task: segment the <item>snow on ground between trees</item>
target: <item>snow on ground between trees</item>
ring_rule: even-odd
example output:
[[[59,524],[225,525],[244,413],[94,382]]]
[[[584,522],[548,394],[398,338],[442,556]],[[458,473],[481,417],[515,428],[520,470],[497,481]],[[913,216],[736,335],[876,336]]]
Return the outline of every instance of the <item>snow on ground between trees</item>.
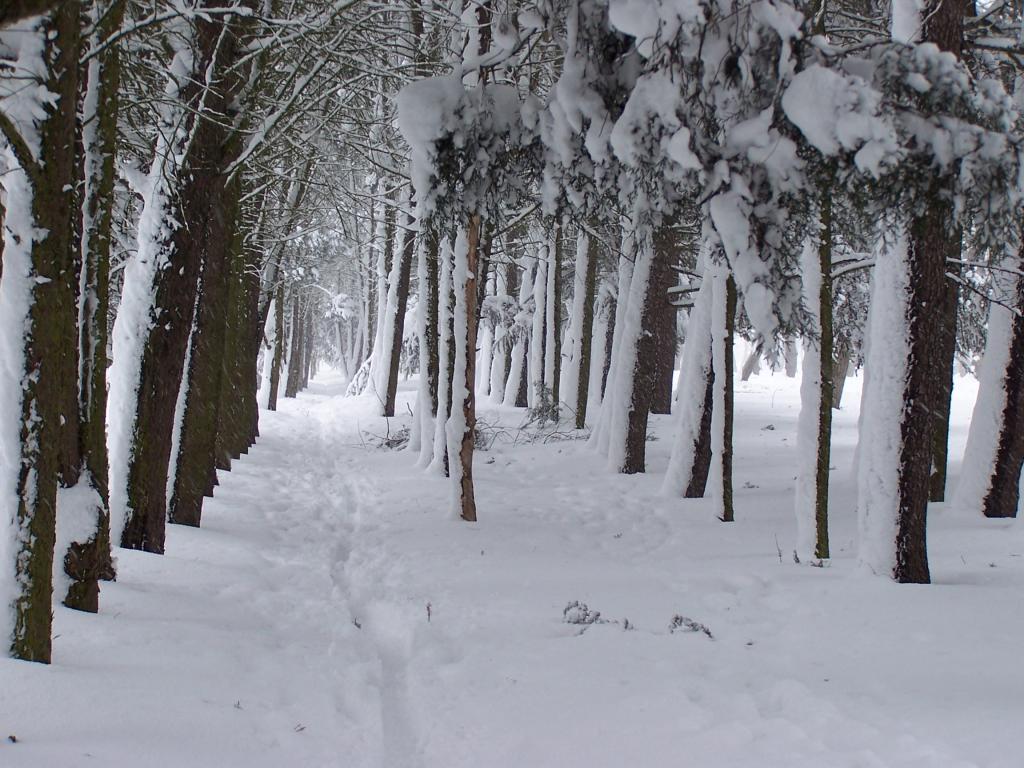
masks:
[[[438,766],[923,766],[1017,766],[1022,749],[1019,638],[1024,632],[1024,533],[1016,521],[990,519],[932,504],[928,534],[934,584],[916,587],[863,577],[856,567],[853,459],[860,380],[851,380],[833,439],[832,562],[824,569],[794,564],[792,503],[800,381],[766,373],[736,386],[736,524],[715,521],[711,501],[666,498],[659,492],[671,442],[669,417],[653,417],[648,475],[609,474],[582,440],[537,439],[516,431],[523,414],[510,408],[482,409],[481,419],[504,430],[476,460],[480,522],[472,527],[449,519],[449,482],[416,468],[413,454],[378,448],[379,438],[407,426],[415,384],[403,383],[395,420],[378,418],[369,398],[341,398],[345,382],[329,371],[278,413],[262,413],[260,441],[220,484],[199,530],[172,525],[165,557],[118,549],[119,582],[105,585],[102,613],[92,618],[57,606],[52,667],[0,659],[0,766]],[[959,459],[977,384],[961,378],[955,391],[951,457]]]

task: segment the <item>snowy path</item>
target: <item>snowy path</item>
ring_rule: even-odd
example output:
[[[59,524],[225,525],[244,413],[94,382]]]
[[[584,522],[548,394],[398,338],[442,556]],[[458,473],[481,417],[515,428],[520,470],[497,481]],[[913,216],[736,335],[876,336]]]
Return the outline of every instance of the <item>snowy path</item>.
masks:
[[[447,482],[415,468],[409,455],[375,449],[373,437],[408,421],[368,417],[365,401],[341,398],[342,382],[328,375],[277,414],[264,414],[259,444],[222,478],[201,530],[171,528],[166,558],[121,552],[122,580],[104,590],[104,614],[89,618],[59,609],[53,668],[0,661],[0,727],[20,742],[0,745],[0,766],[325,766],[405,768],[629,766],[1010,768],[1021,765],[1024,671],[1017,651],[1024,628],[1024,536],[1019,524],[976,520],[940,508],[934,513],[930,543],[936,585],[906,588],[854,573],[851,464],[856,413],[844,411],[837,419],[832,568],[823,570],[793,565],[790,553],[795,382],[770,376],[743,386],[738,395],[737,524],[722,526],[705,503],[666,500],[657,493],[668,444],[658,421],[649,476],[613,476],[577,441],[515,446],[501,441],[477,458],[480,523],[472,527],[447,517]],[[577,599],[612,621],[586,627],[565,623],[562,610]],[[668,630],[676,613],[707,625],[713,635]],[[962,393],[954,442],[961,441],[968,391]],[[511,437],[517,416],[508,411],[484,416],[504,419]]]

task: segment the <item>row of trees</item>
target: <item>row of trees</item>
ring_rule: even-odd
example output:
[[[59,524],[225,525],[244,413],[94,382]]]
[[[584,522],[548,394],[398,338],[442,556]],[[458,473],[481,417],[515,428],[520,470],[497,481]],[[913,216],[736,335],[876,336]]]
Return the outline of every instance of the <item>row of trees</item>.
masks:
[[[309,276],[292,262],[288,242],[304,224],[302,204],[324,146],[319,135],[348,105],[335,84],[359,42],[345,3],[290,4],[286,15],[273,5],[250,1],[140,4],[129,0],[43,0],[5,7],[0,28],[0,124],[4,230],[0,292],[2,348],[2,534],[0,540],[2,623],[14,657],[46,662],[51,656],[51,595],[73,609],[97,611],[100,581],[116,577],[111,545],[163,553],[166,522],[199,526],[203,496],[211,496],[218,469],[227,469],[252,443],[258,432],[258,362],[266,317],[276,319],[278,347],[289,342],[291,354],[268,358],[266,405],[273,408],[279,391],[292,397],[308,378],[314,356]],[[282,316],[287,301],[295,308],[288,337]]]
[[[750,338],[773,363],[804,344],[796,551],[805,562],[827,558],[830,415],[850,364],[865,364],[858,488],[863,563],[900,581],[927,581],[926,505],[945,494],[946,447],[953,366],[980,353],[992,305],[982,383],[960,502],[994,516],[1014,515],[1024,446],[1017,427],[1024,335],[1020,281],[1020,119],[1015,103],[1018,12],[1009,4],[978,12],[963,3],[771,2],[632,3],[620,0],[334,2],[23,0],[0,14],[0,122],[4,233],[0,287],[0,495],[3,511],[0,595],[13,655],[42,662],[50,658],[51,593],[71,607],[97,611],[100,581],[116,575],[111,545],[162,553],[166,522],[200,525],[203,499],[258,435],[258,411],[298,392],[322,359],[348,372],[351,393],[373,398],[383,415],[394,416],[399,376],[420,374],[410,445],[422,466],[451,476],[454,512],[475,521],[472,463],[478,397],[592,429],[590,442],[612,471],[644,472],[648,414],[673,412],[675,432],[665,493],[713,497],[721,520],[732,520],[732,435],[735,338]]]

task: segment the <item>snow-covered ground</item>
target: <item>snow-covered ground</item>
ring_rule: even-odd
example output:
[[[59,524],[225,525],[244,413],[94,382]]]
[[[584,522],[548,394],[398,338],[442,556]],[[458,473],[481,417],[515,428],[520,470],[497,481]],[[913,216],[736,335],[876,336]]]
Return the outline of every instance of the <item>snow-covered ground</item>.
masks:
[[[56,607],[54,660],[50,667],[0,659],[0,767],[293,767],[482,768],[561,766],[740,766],[754,768],[1019,767],[1023,759],[1024,529],[1020,523],[984,519],[936,504],[930,517],[931,586],[900,586],[857,570],[852,468],[859,380],[850,380],[834,438],[832,563],[823,569],[793,563],[793,496],[798,380],[765,373],[737,386],[736,523],[718,523],[708,501],[667,499],[658,494],[670,442],[669,419],[655,419],[647,475],[616,476],[578,439],[538,440],[517,430],[523,415],[511,409],[485,410],[484,421],[503,425],[491,449],[476,456],[479,523],[471,525],[450,518],[447,481],[414,468],[411,455],[379,448],[377,438],[408,424],[413,385],[404,383],[397,420],[372,417],[366,400],[342,397],[345,382],[329,371],[277,413],[262,413],[260,442],[222,480],[198,530],[171,526],[166,557],[119,551],[120,581],[103,588],[101,615],[89,617]],[[956,387],[952,454],[959,462],[976,385],[967,378]],[[572,600],[585,603],[608,623],[569,624],[562,613]],[[677,614],[704,625],[710,633],[669,628]]]

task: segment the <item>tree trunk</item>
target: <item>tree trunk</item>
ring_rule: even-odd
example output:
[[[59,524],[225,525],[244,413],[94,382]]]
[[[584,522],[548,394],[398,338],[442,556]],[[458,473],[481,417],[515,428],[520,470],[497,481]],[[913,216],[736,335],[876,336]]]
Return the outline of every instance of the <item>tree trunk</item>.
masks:
[[[585,429],[589,395],[589,385],[593,340],[594,310],[596,297],[598,249],[597,238],[589,235],[585,255],[587,260],[584,284],[584,295],[582,311],[582,322],[579,331],[581,340],[579,347],[580,355],[576,401],[575,425],[577,429]]]
[[[248,22],[237,16],[199,17],[194,21],[197,41],[196,72],[215,72],[221,77],[202,92],[199,80],[189,85],[197,91],[182,100],[187,104],[198,98],[204,112],[195,116],[196,124],[189,143],[190,150],[177,177],[180,187],[174,194],[175,220],[189,224],[173,230],[169,262],[159,275],[156,288],[156,319],[149,329],[143,353],[128,474],[128,516],[122,536],[122,547],[163,553],[167,502],[166,489],[175,414],[207,232],[227,228],[223,206],[228,180],[226,172],[232,158],[227,152],[231,128],[221,118],[232,110],[237,95],[247,82],[243,72],[231,68],[244,46],[239,33]]]
[[[560,401],[562,305],[562,227],[560,218],[556,217],[553,229],[552,243],[549,249],[549,261],[547,273],[547,292],[545,302],[545,385],[551,392],[551,401],[556,407]]]
[[[439,312],[439,287],[440,245],[438,233],[432,231],[427,233],[428,252],[427,257],[427,284],[425,294],[426,309],[427,345],[428,354],[426,362],[426,372],[428,376],[431,412],[436,414],[438,410],[438,401],[440,365],[438,324]]]
[[[458,482],[459,513],[462,519],[469,522],[476,522],[477,516],[473,483],[473,453],[475,434],[475,362],[477,319],[476,305],[477,299],[476,273],[478,266],[478,253],[481,229],[480,215],[473,215],[470,219],[466,234],[466,243],[464,247],[456,246],[455,289],[458,294],[453,337],[457,340],[455,367],[462,368],[461,379],[452,390],[452,410],[461,409],[462,421],[462,433],[458,436],[458,459],[459,463]],[[460,265],[459,261],[464,259],[464,264]]]
[[[274,309],[276,321],[276,332],[273,350],[269,397],[267,406],[269,411],[276,411],[281,377],[284,346],[284,287],[282,281],[277,287],[275,292]],[[339,354],[341,349],[339,344]]]
[[[292,306],[292,315],[290,329],[290,344],[285,392],[284,397],[289,398],[296,398],[301,380],[302,343],[303,337],[302,327],[303,321],[301,299],[297,289],[293,289]]]
[[[223,383],[225,361],[233,356],[234,350],[226,347],[227,327],[231,321],[233,307],[229,304],[231,283],[231,261],[242,247],[238,209],[240,185],[236,179],[224,189],[224,194],[216,201],[219,211],[207,220],[207,230],[193,233],[205,242],[203,262],[185,383],[186,388],[180,429],[179,446],[171,493],[168,509],[168,522],[196,527],[200,526],[203,498],[210,490],[210,480],[216,466],[216,449],[221,408],[229,406],[234,394]]]
[[[1020,499],[1020,482],[1022,466],[1024,462],[1024,313],[1024,280],[1017,280],[1017,305],[1018,313],[1013,316],[1008,359],[1004,377],[1005,405],[1002,411],[993,471],[988,490],[983,499],[982,512],[988,518],[1016,518]]]
[[[934,501],[944,501],[946,493],[949,427],[951,404],[955,370],[958,312],[960,286],[958,279],[947,278],[944,302],[938,311],[943,320],[940,344],[940,378],[937,384],[936,400],[933,407],[935,426],[931,475],[929,479],[929,500]],[[961,259],[962,243],[962,229],[949,239],[946,257],[954,261],[947,261],[946,270],[960,278],[961,266],[956,262]]]
[[[109,265],[112,236],[120,63],[119,45],[109,45],[87,66],[85,88],[85,104],[82,108],[84,126],[80,126],[83,158],[81,170],[82,176],[79,340],[79,443],[85,476],[78,482],[88,482],[99,496],[95,532],[89,539],[71,544],[67,553],[55,553],[63,557],[65,573],[73,582],[64,600],[65,605],[76,610],[98,611],[99,580],[112,580],[116,576],[111,553],[106,429],[108,316],[109,312]],[[94,17],[99,20],[92,41],[104,40],[121,27],[124,11],[124,0],[116,0],[111,3],[95,2],[92,7]]]
[[[398,257],[401,261],[399,268],[396,300],[396,313],[393,324],[393,332],[390,347],[390,355],[384,416],[393,417],[395,413],[398,379],[405,325],[405,320],[409,294],[413,258],[415,253],[416,237],[411,228],[414,223],[413,217],[409,216],[404,230],[402,246],[399,250]]]
[[[714,318],[714,277],[706,270],[690,311],[681,359],[679,392],[674,416],[675,434],[668,467],[663,484],[663,491],[669,495],[690,498],[702,498],[705,494],[712,458],[712,442],[711,431],[716,388],[713,355],[712,322]]]
[[[716,394],[714,412],[721,405],[721,426],[716,430],[717,414],[712,412],[712,429],[713,451],[717,446],[719,457],[718,466],[721,476],[715,480],[719,483],[720,501],[720,519],[724,522],[734,521],[732,468],[733,458],[734,386],[734,347],[737,295],[736,282],[730,273],[725,279],[724,314],[724,334],[721,353],[713,356],[715,368],[715,383],[720,389]]]
[[[798,473],[796,495],[797,531],[797,553],[799,558],[823,560],[829,558],[828,525],[828,503],[832,405],[833,397],[833,369],[832,286],[831,282],[832,216],[831,199],[827,192],[822,196],[817,240],[806,243],[803,256],[804,301],[812,324],[804,344],[805,351],[801,387],[801,409],[798,422]]]
[[[4,370],[3,395],[7,431],[17,431],[21,455],[5,457],[11,470],[17,469],[11,496],[4,501],[14,521],[14,538],[5,549],[15,559],[2,564],[14,596],[14,627],[4,622],[14,658],[49,663],[51,658],[51,603],[58,481],[68,485],[79,478],[61,477],[66,466],[78,471],[77,343],[76,256],[73,244],[73,191],[75,176],[75,125],[80,22],[78,2],[68,2],[20,34],[39,35],[46,90],[58,98],[43,105],[35,126],[39,132],[41,164],[9,138],[5,184],[8,210],[5,225],[4,262],[0,298],[8,349],[18,356],[18,370]],[[73,423],[75,430],[62,428]]]
[[[848,348],[843,344],[841,344],[835,358],[833,370],[833,389],[832,408],[840,410],[842,397],[849,369],[850,361],[850,354]]]
[[[956,507],[972,511],[980,511],[988,518],[1014,518],[1019,513],[1021,472],[1024,461],[1024,279],[1009,272],[995,272],[995,282],[1000,292],[1014,297],[1012,309],[994,302],[990,304],[986,347],[979,373],[979,389],[972,416],[956,497]],[[1024,252],[1019,252],[1004,260],[1003,266],[1010,270],[1019,270]]]
[[[679,262],[678,236],[670,221],[655,229],[654,233],[655,271],[652,277],[651,300],[653,304],[649,329],[653,336],[654,352],[653,361],[653,390],[650,408],[652,414],[671,414],[671,409],[677,347],[676,308],[670,301],[669,291],[677,282],[676,268]]]

